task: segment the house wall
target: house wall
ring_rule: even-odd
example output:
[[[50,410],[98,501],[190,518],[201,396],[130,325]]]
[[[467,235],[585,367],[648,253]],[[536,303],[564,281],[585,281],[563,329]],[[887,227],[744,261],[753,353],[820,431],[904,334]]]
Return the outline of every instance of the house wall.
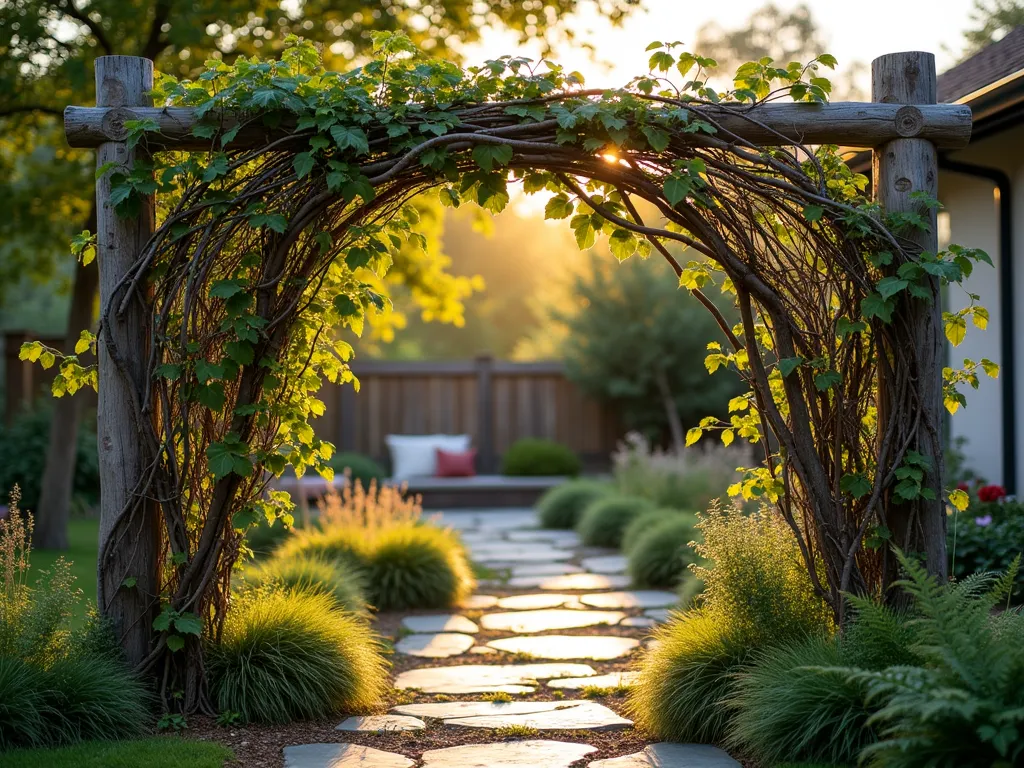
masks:
[[[964,358],[988,358],[1003,366],[1000,348],[1002,330],[999,286],[1002,274],[999,251],[998,197],[993,182],[943,170],[940,174],[939,195],[948,214],[949,242],[984,249],[994,261],[995,269],[979,266],[965,284],[967,291],[980,295],[980,303],[990,311],[990,322],[987,331],[980,331],[969,324],[965,342],[957,348],[948,348],[950,364],[961,365]],[[969,466],[990,482],[1003,483],[1003,410],[1001,383],[983,376],[978,391],[967,391],[968,407],[960,410],[950,418],[951,436],[967,438],[965,449]],[[1010,177],[1013,186],[1014,240],[1014,295],[1024,295],[1024,148],[1024,130],[1018,129],[980,141],[951,155],[951,159],[1000,169]],[[1024,362],[1024,311],[1014,303],[1015,360]],[[1017,479],[1024,484],[1024,431],[1018,423],[1017,438]],[[964,291],[953,288],[947,297],[947,307],[954,311],[968,305],[969,299]],[[1024,379],[1017,373],[1015,398],[1017,414],[1024,414]]]

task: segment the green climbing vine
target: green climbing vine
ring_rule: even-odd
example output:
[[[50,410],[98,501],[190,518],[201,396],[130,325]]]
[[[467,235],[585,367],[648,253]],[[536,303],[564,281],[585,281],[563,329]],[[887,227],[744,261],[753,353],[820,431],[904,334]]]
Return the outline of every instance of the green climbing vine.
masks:
[[[922,418],[915,361],[897,312],[909,302],[936,302],[939,284],[960,283],[984,254],[964,247],[922,254],[906,246],[900,231],[930,225],[935,202],[921,198],[921,212],[888,216],[867,198],[865,177],[850,172],[835,147],[759,147],[725,127],[735,115],[757,124],[759,104],[779,99],[824,103],[831,87],[819,71],[836,63],[830,55],[780,68],[768,58],[742,65],[728,91],[710,85],[715,61],[686,51],[677,43],[652,43],[649,71],[619,89],[587,89],[582,77],[548,61],[505,56],[468,68],[423,57],[404,36],[378,35],[372,60],[348,72],[325,72],[315,47],[294,38],[278,61],[209,61],[196,80],[157,79],[155,104],[193,108],[195,137],[208,145],[202,152],[157,151],[132,167],[104,166],[118,213],[131,218],[145,196],[157,194],[159,228],[102,312],[99,336],[83,335],[82,345],[105,345],[113,360],[139,351],[119,349],[103,330],[133,300],[146,302],[152,351],[148,380],[138,393],[137,425],[154,468],[114,526],[124,524],[144,497],[161,499],[164,558],[160,594],[153,596],[156,639],[144,669],[163,669],[164,686],[183,687],[182,709],[209,709],[201,669],[203,636],[216,636],[228,605],[231,568],[245,552],[244,533],[260,520],[290,522],[291,501],[266,487],[289,467],[330,477],[331,445],[317,438],[312,423],[325,412],[317,393],[324,380],[359,387],[350,367],[351,338],[388,307],[385,278],[403,254],[425,248],[416,201],[432,194],[448,208],[470,203],[497,214],[510,203],[510,182],[547,197],[545,217],[567,221],[581,250],[605,236],[616,259],[658,255],[672,263],[682,287],[717,315],[725,342],[708,350],[708,371],[729,370],[750,383],[750,392],[732,400],[728,420],[707,419],[687,436],[690,443],[715,430],[726,445],[739,438],[761,446],[764,455],[732,492],[770,502],[791,525],[815,585],[840,615],[843,592],[878,593],[884,589],[878,542],[885,539],[887,503],[941,494],[934,445],[922,445],[912,425]],[[95,371],[60,353],[30,343],[21,355],[59,368],[66,392],[95,383]],[[958,387],[998,371],[988,360],[945,373],[947,405],[963,404]],[[159,120],[127,122],[128,144],[153,150],[164,147]],[[983,328],[986,314],[975,304],[945,320],[951,342],[961,341],[967,317]],[[742,321],[731,327],[704,293],[714,287],[733,297]],[[883,424],[876,408],[881,364],[892,409]],[[129,567],[114,583],[133,578]]]

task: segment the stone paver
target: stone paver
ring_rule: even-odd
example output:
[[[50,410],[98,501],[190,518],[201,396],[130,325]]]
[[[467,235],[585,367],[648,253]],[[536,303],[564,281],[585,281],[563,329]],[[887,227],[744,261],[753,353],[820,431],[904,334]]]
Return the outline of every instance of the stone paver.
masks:
[[[607,636],[542,635],[544,636],[520,636],[490,641],[487,646],[511,653],[524,653],[540,659],[573,659],[608,660],[622,657],[628,654],[639,645],[639,641],[630,638]]]
[[[585,558],[581,560],[581,564],[585,570],[595,573],[602,574],[621,574],[626,572],[628,561],[627,557],[620,555],[609,555],[607,556],[601,556]]]
[[[414,688],[433,694],[467,694],[493,692],[506,692],[511,694],[532,693],[540,680],[562,677],[584,677],[596,674],[595,670],[587,664],[539,663],[535,664],[501,665],[470,665],[414,669],[399,674],[395,681],[395,688],[400,690]]]
[[[572,549],[578,547],[581,543],[579,535],[573,531],[553,530],[536,529],[532,530],[512,530],[507,532],[506,537],[509,541],[520,542],[546,542],[563,549]]]
[[[543,740],[524,740],[483,744],[474,744],[427,751],[422,754],[423,768],[568,768],[587,755],[597,751],[595,747],[583,744]]]
[[[392,715],[377,715],[350,717],[337,726],[336,730],[342,731],[371,732],[379,733],[390,732],[420,730],[425,729],[425,723],[418,718],[402,715]]]
[[[541,580],[537,586],[544,590],[558,591],[567,590],[600,590],[621,588],[629,585],[629,578],[623,575],[607,575],[583,573],[557,576],[547,579]],[[512,587],[512,580],[508,583]]]
[[[410,768],[415,765],[413,761],[401,755],[355,744],[309,744],[304,745],[284,747],[285,768]]]
[[[479,631],[479,627],[473,622],[462,615],[437,615],[407,616],[403,618],[402,625],[405,629],[417,633],[431,633],[454,632],[473,634]]]
[[[511,632],[523,634],[528,634],[556,630],[618,624],[625,617],[624,613],[613,611],[604,611],[561,609],[545,609],[547,610],[520,611],[487,614],[480,618],[481,626],[486,630]]]
[[[660,608],[658,609],[651,609],[644,611],[644,616],[652,619],[657,622],[664,622],[668,621],[671,615],[672,611],[666,608]]]
[[[492,648],[485,646],[473,646],[469,651],[470,654],[483,655],[490,655],[495,654],[500,652]]]
[[[476,594],[463,599],[457,607],[467,610],[485,610],[493,607],[497,605],[499,601],[498,597],[490,595]]]
[[[474,645],[475,639],[470,635],[458,633],[443,633],[421,634],[415,633],[402,638],[395,644],[395,649],[398,653],[427,658],[445,658],[463,654]]]
[[[709,745],[665,743],[648,745],[642,752],[616,758],[594,761],[589,764],[589,768],[741,768],[741,764],[720,749]]]
[[[588,687],[608,688],[627,687],[633,685],[639,678],[639,673],[632,671],[623,671],[590,677],[556,679],[548,681],[547,685],[552,688],[578,690]]]
[[[612,592],[583,595],[579,598],[583,603],[595,607],[607,609],[617,609],[640,608],[644,609],[661,608],[675,605],[679,599],[676,594],[665,591],[643,590]]]
[[[655,619],[644,616],[638,617],[628,617],[620,622],[619,626],[637,628],[648,628],[653,627],[658,623]]]
[[[556,563],[531,563],[519,565],[515,565],[511,567],[511,578],[535,577],[553,576],[584,572],[581,567],[564,562]]]
[[[577,604],[578,600],[575,595],[545,592],[541,593],[510,596],[498,600],[497,607],[503,610],[516,611],[531,611],[561,607],[568,603]]]
[[[492,702],[461,702],[414,704],[397,707],[392,711],[415,716],[444,719],[445,725],[481,728],[495,728],[516,725],[543,730],[573,729],[601,731],[622,729],[632,725],[632,721],[623,718],[607,707],[596,702],[584,700],[567,700],[565,701],[496,703]]]
[[[523,563],[548,563],[569,560],[574,556],[571,550],[558,549],[549,545],[505,542],[492,543],[469,547],[471,559],[477,562],[488,564],[507,563],[513,565]]]

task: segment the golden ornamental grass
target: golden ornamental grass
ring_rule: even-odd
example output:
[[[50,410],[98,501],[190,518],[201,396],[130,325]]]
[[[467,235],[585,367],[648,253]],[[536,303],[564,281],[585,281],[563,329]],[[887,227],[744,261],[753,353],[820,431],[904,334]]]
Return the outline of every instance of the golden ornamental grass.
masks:
[[[404,482],[401,486],[379,485],[374,478],[365,489],[360,480],[353,480],[346,471],[346,482],[340,492],[334,489],[318,502],[321,528],[346,527],[363,529],[371,535],[392,527],[417,524],[422,515],[421,495],[406,496],[407,486]]]

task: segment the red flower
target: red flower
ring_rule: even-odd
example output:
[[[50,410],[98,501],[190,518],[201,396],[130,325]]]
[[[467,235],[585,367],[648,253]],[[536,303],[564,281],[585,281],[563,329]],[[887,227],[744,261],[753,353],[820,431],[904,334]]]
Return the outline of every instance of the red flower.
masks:
[[[978,497],[981,502],[997,502],[1006,496],[1006,491],[1004,487],[997,485],[987,485],[978,489]]]
[[[970,490],[969,484],[963,481],[957,484],[957,490],[965,491],[966,492]]]

